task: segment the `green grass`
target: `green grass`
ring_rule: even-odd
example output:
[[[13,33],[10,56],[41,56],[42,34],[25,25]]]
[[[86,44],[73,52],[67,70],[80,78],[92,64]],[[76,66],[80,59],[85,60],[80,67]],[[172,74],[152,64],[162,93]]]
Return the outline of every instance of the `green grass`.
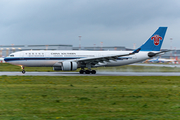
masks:
[[[137,72],[179,72],[180,70],[180,68],[178,67],[162,67],[146,66],[142,66],[128,65],[124,65],[126,66],[112,67],[106,67],[92,68],[95,69],[98,71],[109,71],[124,72],[128,72],[132,71]],[[22,71],[20,66],[17,66],[6,63],[2,63],[4,64],[0,64],[0,71],[20,71],[20,72]],[[37,72],[53,72],[53,68],[51,67],[25,67],[25,70],[28,72],[34,71]],[[75,71],[77,71],[81,70],[79,69],[77,70]]]
[[[86,120],[90,120],[94,119],[99,120],[135,120],[139,119],[146,120],[166,120],[173,119],[175,120],[180,119],[180,86],[179,77],[163,77],[157,76],[153,77],[145,76],[141,77],[135,76],[106,76],[102,77],[94,76],[86,76],[66,77],[68,76],[61,77],[53,76],[55,77],[45,76],[0,76],[0,119],[9,120],[38,120],[51,119]]]

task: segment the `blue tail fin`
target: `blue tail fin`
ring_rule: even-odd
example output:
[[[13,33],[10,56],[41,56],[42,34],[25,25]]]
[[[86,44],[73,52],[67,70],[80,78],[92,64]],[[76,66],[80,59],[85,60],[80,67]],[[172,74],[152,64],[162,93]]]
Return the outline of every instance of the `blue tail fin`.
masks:
[[[140,47],[141,52],[142,51],[160,51],[162,45],[165,35],[167,28],[168,27],[159,27],[157,31]]]

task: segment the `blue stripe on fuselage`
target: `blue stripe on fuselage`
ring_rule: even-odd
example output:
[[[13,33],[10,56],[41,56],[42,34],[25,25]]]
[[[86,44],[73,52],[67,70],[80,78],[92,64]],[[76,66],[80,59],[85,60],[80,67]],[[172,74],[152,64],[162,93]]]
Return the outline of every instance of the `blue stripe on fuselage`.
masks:
[[[13,61],[26,60],[65,60],[76,59],[80,59],[76,57],[77,58],[71,57],[66,58],[64,57],[60,57],[62,58],[56,57],[10,57],[12,58],[9,57],[4,59],[7,63],[9,61]]]
[[[21,60],[19,61],[24,60],[70,60],[83,58],[85,57],[6,57],[4,60],[7,62],[14,61],[18,61]],[[133,58],[131,57],[120,57],[116,59],[119,60],[125,60],[126,59],[127,60]]]

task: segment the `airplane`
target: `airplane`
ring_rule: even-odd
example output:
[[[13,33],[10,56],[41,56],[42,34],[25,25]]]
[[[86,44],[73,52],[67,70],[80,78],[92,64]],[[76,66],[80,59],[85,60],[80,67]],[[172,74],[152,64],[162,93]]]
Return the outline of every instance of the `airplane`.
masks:
[[[22,73],[25,74],[25,67],[53,67],[53,70],[58,71],[60,70],[65,71],[74,71],[80,68],[79,74],[85,74],[96,74],[96,71],[91,69],[92,68],[106,66],[121,66],[143,61],[150,58],[157,56],[168,51],[160,51],[165,35],[167,28],[168,27],[159,27],[151,37],[141,46],[133,51],[91,51],[71,50],[67,51],[63,50],[51,50],[29,51],[17,51],[19,52],[12,53],[4,59],[6,62],[15,65],[21,66],[22,70]]]
[[[177,64],[179,62],[175,59],[171,59],[159,58],[159,62],[162,63],[168,63]]]
[[[175,59],[170,59],[160,58],[158,57],[153,59],[147,60],[147,62],[154,63],[171,63],[174,64],[179,62]]]
[[[159,57],[151,59],[149,59],[144,62],[153,63],[158,63],[159,61],[158,62]]]

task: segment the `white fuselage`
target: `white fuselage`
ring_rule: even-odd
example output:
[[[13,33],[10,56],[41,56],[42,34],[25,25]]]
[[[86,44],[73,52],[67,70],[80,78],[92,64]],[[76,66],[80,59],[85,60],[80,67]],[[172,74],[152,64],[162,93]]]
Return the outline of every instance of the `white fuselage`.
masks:
[[[38,67],[53,67],[58,66],[60,65],[56,63],[67,61],[75,61],[82,58],[86,58],[101,57],[111,55],[118,55],[131,53],[133,51],[20,51],[22,52],[17,52],[10,54],[7,58],[6,56],[5,61],[12,64],[21,66]],[[107,62],[102,62],[95,65],[95,67],[106,66],[118,66],[130,64],[142,61],[150,58],[148,56],[148,51],[140,51],[140,52],[135,54],[117,58],[117,60],[111,60]]]

